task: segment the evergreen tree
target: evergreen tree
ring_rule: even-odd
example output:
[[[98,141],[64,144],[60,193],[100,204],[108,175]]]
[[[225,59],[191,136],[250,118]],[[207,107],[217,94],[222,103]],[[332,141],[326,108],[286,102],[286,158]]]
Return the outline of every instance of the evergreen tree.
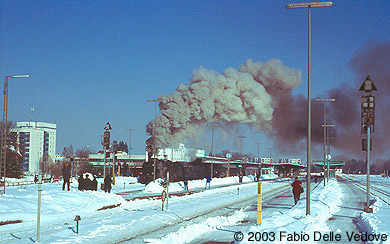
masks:
[[[6,128],[7,133],[6,160],[6,177],[19,178],[21,177],[22,173],[22,167],[23,159],[22,155],[20,151],[19,145],[17,142],[17,134],[14,130],[15,125],[12,121],[8,121]],[[0,148],[2,148],[3,147],[1,140],[0,141]],[[3,129],[2,124],[0,130],[2,134]]]

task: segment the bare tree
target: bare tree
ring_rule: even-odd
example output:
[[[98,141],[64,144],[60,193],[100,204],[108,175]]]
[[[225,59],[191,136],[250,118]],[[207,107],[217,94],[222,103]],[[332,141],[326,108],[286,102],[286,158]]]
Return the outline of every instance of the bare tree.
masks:
[[[40,170],[42,174],[44,177],[48,177],[50,174],[50,177],[57,178],[59,177],[58,172],[58,170],[54,160],[47,154],[46,152],[40,160]]]
[[[77,163],[76,161],[75,163],[75,167],[77,172],[82,173],[89,172],[94,173],[93,171],[93,167],[89,162],[89,154],[95,153],[88,147],[84,149],[78,149],[76,152]]]
[[[73,147],[71,144],[69,147],[64,147],[64,149],[62,155],[66,157],[67,158],[71,158],[69,157],[74,156],[74,152]]]

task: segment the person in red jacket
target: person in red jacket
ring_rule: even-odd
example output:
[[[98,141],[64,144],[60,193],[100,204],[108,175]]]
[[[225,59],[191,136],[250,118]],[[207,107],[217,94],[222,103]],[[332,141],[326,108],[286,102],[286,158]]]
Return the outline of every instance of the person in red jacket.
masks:
[[[300,199],[301,189],[302,188],[303,190],[302,186],[302,182],[297,178],[299,177],[295,177],[295,181],[290,185],[294,188],[292,190],[294,196],[295,206]]]

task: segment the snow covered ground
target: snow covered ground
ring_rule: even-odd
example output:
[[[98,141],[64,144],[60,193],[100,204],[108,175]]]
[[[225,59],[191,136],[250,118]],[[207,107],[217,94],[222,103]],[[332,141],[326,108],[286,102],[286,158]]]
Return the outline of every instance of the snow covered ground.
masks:
[[[62,182],[42,184],[41,243],[112,243],[144,234],[153,229],[180,223],[180,228],[176,231],[170,232],[155,238],[143,238],[144,243],[190,243],[200,236],[227,226],[235,226],[243,235],[231,233],[231,240],[243,238],[242,242],[235,243],[257,243],[249,240],[249,233],[272,232],[276,234],[274,241],[268,240],[269,243],[301,243],[288,240],[288,234],[296,233],[310,236],[307,242],[315,243],[314,231],[321,230],[322,239],[324,234],[331,229],[329,219],[340,210],[343,203],[344,196],[339,183],[335,180],[330,182],[325,187],[320,183],[311,194],[311,216],[305,216],[306,206],[304,198],[293,208],[277,211],[268,219],[263,219],[263,224],[244,227],[239,225],[247,217],[247,213],[241,209],[228,216],[224,215],[207,218],[200,222],[182,222],[204,213],[214,211],[246,199],[257,199],[257,184],[249,177],[243,177],[247,184],[237,185],[231,185],[238,182],[238,177],[220,178],[212,179],[210,190],[204,190],[205,180],[189,181],[189,190],[202,189],[202,191],[189,195],[169,197],[169,210],[161,211],[162,199],[137,199],[130,201],[126,201],[123,196],[114,193],[144,194],[155,193],[161,193],[163,189],[159,183],[152,183],[147,186],[137,183],[135,178],[127,177],[119,177],[111,193],[105,193],[99,189],[98,191],[79,191],[76,183],[72,183],[70,191],[62,191]],[[20,223],[0,225],[0,243],[31,243],[37,240],[37,203],[38,187],[36,183],[31,185],[11,186],[6,188],[6,194],[0,196],[0,221],[22,221]],[[390,235],[390,225],[389,221],[390,211],[389,205],[381,200],[377,200],[374,204],[374,213],[361,213],[356,219],[357,224],[360,231],[378,235]],[[263,184],[264,194],[274,191],[280,187],[288,185],[292,182],[279,181],[273,183],[264,181]],[[372,184],[389,190],[390,180],[372,176]],[[170,184],[169,192],[183,192],[182,183],[178,182]],[[74,219],[77,214],[81,217],[78,235],[76,231],[76,223]],[[346,234],[337,230],[334,234]],[[140,243],[130,240],[126,243]],[[225,187],[215,187],[219,185],[229,185]],[[252,239],[257,240],[255,234]],[[382,243],[390,243],[388,240]]]

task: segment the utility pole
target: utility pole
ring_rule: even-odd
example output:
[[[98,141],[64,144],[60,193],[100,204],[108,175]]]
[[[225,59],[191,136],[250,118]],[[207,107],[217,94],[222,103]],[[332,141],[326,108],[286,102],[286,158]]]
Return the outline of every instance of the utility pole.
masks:
[[[242,170],[242,166],[244,159],[243,161],[242,152],[242,139],[243,139],[247,138],[244,136],[240,136],[237,138],[240,138],[240,158],[241,162],[239,166],[240,170],[240,178],[241,176]]]
[[[262,173],[261,172],[261,164],[259,163],[261,163],[259,155],[260,145],[263,143],[255,143],[258,147],[258,152],[257,157],[258,155],[257,163],[259,174],[260,177]],[[259,169],[260,166],[260,171]]]
[[[113,180],[114,185],[115,183],[115,179],[116,181],[115,175],[116,171],[115,173],[116,156],[116,154],[118,149],[118,145],[117,141],[113,141],[112,148],[113,159],[112,164]]]
[[[273,163],[272,156],[272,148],[268,148],[270,151],[270,163]]]
[[[322,101],[324,105],[324,126],[323,124],[324,130],[324,135],[323,139],[324,145],[323,143],[324,149],[324,163],[323,167],[324,175],[324,187],[326,183],[325,178],[325,171],[328,179],[329,179],[329,166],[326,171],[326,164],[326,125],[327,127],[326,120],[326,102],[333,102],[336,100],[334,99],[326,99],[316,98],[318,99],[314,99],[314,101]]]
[[[154,150],[153,148],[154,153],[154,157],[153,172],[153,182],[155,182],[156,178],[156,159],[157,155],[156,140],[157,133],[156,132],[156,126],[154,126],[153,132],[154,146]],[[158,99],[156,100],[147,100],[147,102],[155,102],[155,122],[157,122],[157,103],[163,101]]]
[[[318,7],[329,7],[333,6],[333,3],[329,1],[323,1],[319,2],[311,2],[291,3],[286,5],[286,9],[293,9],[308,8],[308,87],[307,110],[307,123],[308,127],[307,134],[307,180],[306,201],[306,215],[310,215],[310,183],[311,177],[310,179],[311,170],[310,165],[311,167],[311,8]]]
[[[6,166],[6,161],[7,141],[8,123],[7,119],[8,109],[8,78],[27,78],[30,76],[28,75],[12,75],[10,76],[6,76],[5,75],[3,95],[4,93],[3,115],[2,128],[1,140],[0,161],[1,159],[0,166],[0,194],[5,194],[5,190]]]
[[[216,125],[215,123],[211,123],[210,125],[212,126],[212,134],[211,149],[211,154],[212,160],[210,170],[210,177],[213,178],[213,173],[214,169],[213,171],[214,161],[215,163],[214,158],[213,150],[214,138],[214,129]]]
[[[132,150],[131,143],[131,132],[136,130],[134,129],[125,129],[125,130],[130,132],[129,143],[128,153],[129,157],[129,166],[130,168],[131,160],[131,148]]]

